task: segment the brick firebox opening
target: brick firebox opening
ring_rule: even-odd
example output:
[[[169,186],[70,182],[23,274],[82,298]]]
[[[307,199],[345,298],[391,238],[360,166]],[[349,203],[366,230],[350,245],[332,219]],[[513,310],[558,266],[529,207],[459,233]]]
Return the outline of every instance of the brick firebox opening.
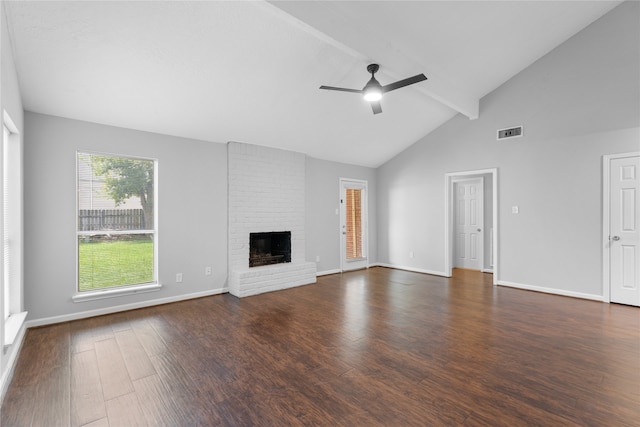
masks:
[[[282,232],[272,232],[250,233],[250,242],[249,267],[255,267],[259,266],[291,262],[291,231],[284,231]]]

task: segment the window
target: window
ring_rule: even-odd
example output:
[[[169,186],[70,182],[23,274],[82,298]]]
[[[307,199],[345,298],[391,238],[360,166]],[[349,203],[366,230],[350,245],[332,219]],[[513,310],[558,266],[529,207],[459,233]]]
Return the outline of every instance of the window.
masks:
[[[77,157],[77,239],[78,293],[101,292],[107,290],[156,283],[156,226],[155,222],[156,198],[156,164],[155,160],[78,152]]]
[[[3,254],[3,277],[2,277],[4,301],[4,316],[5,320],[11,315],[11,307],[10,300],[11,296],[10,263],[10,253],[9,236],[10,232],[9,227],[9,212],[10,206],[9,195],[10,191],[9,166],[9,142],[10,132],[6,125],[3,124],[2,155],[3,162],[2,163],[3,201],[2,226]]]
[[[21,311],[21,252],[22,239],[21,190],[21,168],[20,139],[9,116],[5,113],[3,124],[2,153],[2,255],[3,260],[2,271],[3,303],[3,311],[5,320]]]
[[[4,346],[12,345],[19,333],[26,317],[27,313],[22,311],[22,243],[23,239],[22,206],[22,156],[21,139],[17,128],[8,113],[3,111],[3,129],[0,168],[2,200],[0,233],[2,237],[2,261],[0,277],[2,282],[2,323],[4,327]]]

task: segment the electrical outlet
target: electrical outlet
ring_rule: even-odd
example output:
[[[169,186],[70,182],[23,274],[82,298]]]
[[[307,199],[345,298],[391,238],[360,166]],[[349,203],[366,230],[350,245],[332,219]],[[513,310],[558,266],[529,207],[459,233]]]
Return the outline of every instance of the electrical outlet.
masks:
[[[409,257],[412,258],[414,258],[414,252],[412,251],[409,252]]]
[[[182,283],[183,279],[183,274],[181,273],[177,273],[176,276],[176,283]]]
[[[320,262],[320,257],[318,254],[316,257],[316,262]]]
[[[207,266],[206,268],[205,266],[205,275],[207,275],[207,276],[212,274],[212,268],[211,266]]]

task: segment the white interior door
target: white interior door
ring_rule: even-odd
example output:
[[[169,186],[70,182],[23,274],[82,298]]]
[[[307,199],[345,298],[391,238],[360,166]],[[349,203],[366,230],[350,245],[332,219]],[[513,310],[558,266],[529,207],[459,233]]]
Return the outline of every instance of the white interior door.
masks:
[[[483,188],[484,181],[482,177],[454,181],[455,206],[454,216],[455,220],[454,226],[455,246],[454,267],[478,270],[483,269],[484,234],[482,229],[484,222],[484,208],[483,203],[484,199]]]
[[[610,216],[609,241],[610,271],[610,298],[611,302],[640,306],[640,230],[638,222],[640,221],[640,181],[639,177],[640,169],[640,155],[631,157],[613,158],[610,162]]]
[[[367,181],[340,179],[340,201],[341,219],[340,224],[341,246],[341,267],[342,271],[354,270],[368,267],[368,243],[367,220],[368,216],[367,203]]]

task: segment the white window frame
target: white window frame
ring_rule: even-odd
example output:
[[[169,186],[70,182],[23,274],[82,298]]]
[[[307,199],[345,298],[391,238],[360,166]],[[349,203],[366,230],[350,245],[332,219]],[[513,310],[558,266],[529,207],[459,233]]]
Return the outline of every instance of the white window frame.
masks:
[[[154,183],[153,187],[154,195],[154,220],[153,229],[139,230],[113,231],[78,231],[78,219],[79,201],[77,196],[79,193],[79,187],[78,170],[76,169],[76,228],[76,293],[72,297],[72,302],[82,302],[155,291],[163,288],[158,279],[158,204],[158,163],[157,159],[127,155],[91,151],[87,150],[78,150],[76,153],[76,168],[78,164],[78,158],[79,154],[99,155],[149,161],[154,161]],[[98,290],[84,291],[79,291],[79,269],[80,265],[79,260],[79,250],[78,237],[85,235],[105,235],[108,234],[113,235],[136,234],[153,234],[154,250],[153,281],[146,283],[115,286]]]
[[[2,243],[3,241],[2,254],[3,263],[2,270],[3,304],[3,317],[5,321],[9,318],[12,311],[11,306],[11,296],[12,294],[9,277],[9,256],[8,243],[9,239],[7,235],[7,225],[8,216],[6,210],[8,206],[6,199],[7,195],[7,186],[9,181],[7,176],[8,150],[9,140],[11,133],[3,121],[2,152],[2,209]]]
[[[23,189],[22,176],[23,170],[21,137],[18,129],[7,112],[3,111],[2,161],[1,166],[2,185],[0,186],[2,194],[0,198],[2,204],[0,233],[2,237],[2,254],[1,277],[3,285],[1,307],[3,327],[3,343],[5,348],[13,344],[18,335],[27,316],[27,312],[23,311],[23,214]]]

